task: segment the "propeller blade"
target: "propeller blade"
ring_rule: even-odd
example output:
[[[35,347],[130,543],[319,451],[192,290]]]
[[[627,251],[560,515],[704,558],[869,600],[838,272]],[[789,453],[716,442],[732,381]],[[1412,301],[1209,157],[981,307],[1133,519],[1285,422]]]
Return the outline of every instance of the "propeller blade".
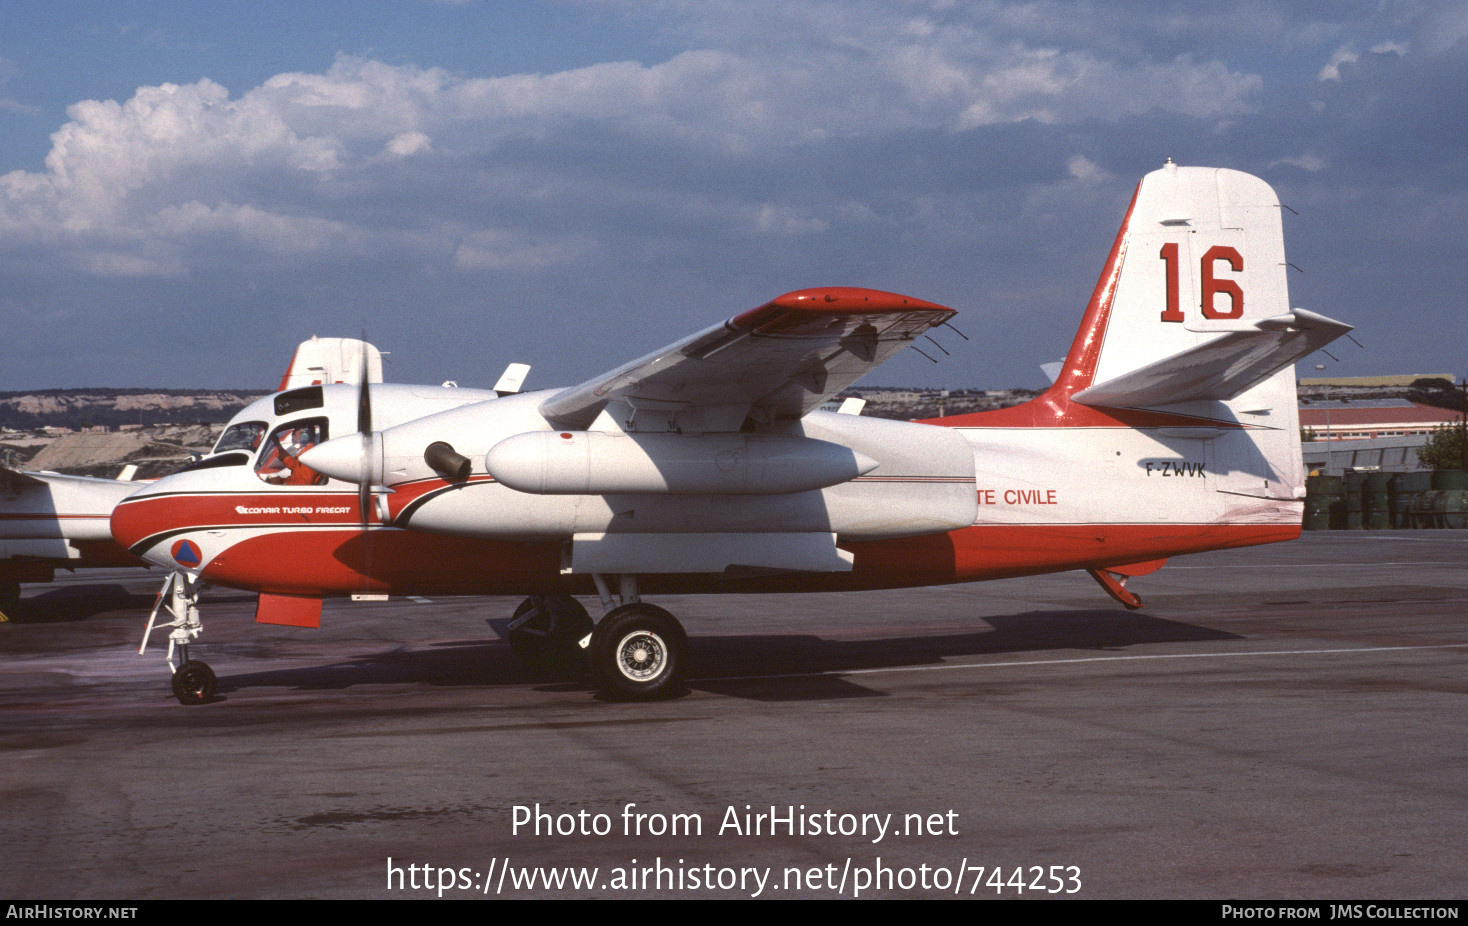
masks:
[[[367,531],[370,522],[369,507],[373,499],[372,485],[365,480],[358,486],[358,499],[362,530]]]
[[[361,355],[358,406],[358,419],[357,426],[358,432],[365,435],[372,432],[371,392],[368,380],[367,366],[368,358],[365,341]]]
[[[372,431],[371,390],[369,385],[367,340],[365,330],[360,340],[358,409],[357,424],[361,447],[361,464],[359,470],[362,478],[358,481],[358,499],[362,530],[367,531],[370,520],[369,504],[371,503],[376,475],[372,463],[374,436]]]
[[[359,363],[358,430],[360,445],[360,478],[358,482],[358,498],[364,557],[363,572],[370,579],[372,573],[373,545],[370,527],[371,511],[369,507],[374,501],[375,484],[383,477],[374,462],[377,440],[372,428],[371,390],[369,383],[369,361],[367,337],[364,329],[360,340],[361,348]]]

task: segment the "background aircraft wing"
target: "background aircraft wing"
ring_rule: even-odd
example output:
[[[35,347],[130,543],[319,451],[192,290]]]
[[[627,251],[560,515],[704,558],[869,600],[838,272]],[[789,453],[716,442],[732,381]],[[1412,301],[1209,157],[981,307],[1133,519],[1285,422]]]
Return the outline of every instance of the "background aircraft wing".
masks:
[[[761,425],[800,417],[844,389],[928,330],[957,314],[951,309],[918,299],[880,291],[851,288],[830,288],[795,291],[602,375],[552,395],[539,408],[546,418],[561,428],[584,429],[611,403],[625,405],[640,420],[645,416],[667,416],[669,427],[688,433],[739,430],[748,418]]]
[[[16,469],[0,463],[0,490],[13,493],[26,486],[45,485],[45,480],[32,473]]]

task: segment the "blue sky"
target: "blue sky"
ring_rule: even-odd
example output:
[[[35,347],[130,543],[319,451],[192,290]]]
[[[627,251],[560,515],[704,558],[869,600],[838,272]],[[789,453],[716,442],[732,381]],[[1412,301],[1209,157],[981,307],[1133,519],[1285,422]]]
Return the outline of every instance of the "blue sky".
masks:
[[[1293,303],[1356,324],[1363,347],[1341,346],[1335,373],[1465,372],[1460,279],[1468,254],[1468,122],[1459,113],[1468,82],[1468,6],[1458,2],[1031,2],[706,2],[76,3],[11,0],[0,6],[0,313],[7,330],[0,389],[84,386],[265,387],[276,381],[294,343],[313,334],[367,335],[389,352],[390,379],[489,385],[508,361],[532,363],[528,389],[577,381],[796,287],[860,284],[952,305],[969,340],[938,365],[906,355],[873,375],[879,383],[992,387],[1042,384],[1038,366],[1063,355],[1137,179],[1165,159],[1245,170],[1266,178],[1298,215],[1286,215]]]

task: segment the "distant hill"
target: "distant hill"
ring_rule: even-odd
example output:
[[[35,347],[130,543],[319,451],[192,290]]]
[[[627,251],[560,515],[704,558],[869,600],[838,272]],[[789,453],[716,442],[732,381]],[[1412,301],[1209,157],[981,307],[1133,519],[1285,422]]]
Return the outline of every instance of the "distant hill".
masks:
[[[268,393],[256,390],[111,389],[103,388],[79,388],[0,393],[0,429],[31,430],[47,426],[77,429],[92,427],[118,428],[125,425],[140,426],[222,424],[246,404]]]
[[[222,425],[159,425],[139,427],[115,432],[70,433],[16,445],[0,442],[0,452],[7,456],[11,464],[34,470],[46,470],[72,474],[112,478],[127,464],[138,466],[135,479],[157,478],[172,472],[188,461],[191,453],[205,453],[212,447],[222,430]]]

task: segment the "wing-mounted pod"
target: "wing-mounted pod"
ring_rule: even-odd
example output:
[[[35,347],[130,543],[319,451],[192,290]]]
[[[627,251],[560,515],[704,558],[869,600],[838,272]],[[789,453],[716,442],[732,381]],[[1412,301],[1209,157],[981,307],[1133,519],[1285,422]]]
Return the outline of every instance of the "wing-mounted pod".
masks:
[[[486,470],[495,480],[518,491],[539,494],[689,494],[744,495],[782,494],[816,490],[852,480],[877,468],[877,461],[840,444],[803,437],[750,433],[707,434],[699,436],[588,431],[541,431],[515,435],[496,444],[486,456]]]

